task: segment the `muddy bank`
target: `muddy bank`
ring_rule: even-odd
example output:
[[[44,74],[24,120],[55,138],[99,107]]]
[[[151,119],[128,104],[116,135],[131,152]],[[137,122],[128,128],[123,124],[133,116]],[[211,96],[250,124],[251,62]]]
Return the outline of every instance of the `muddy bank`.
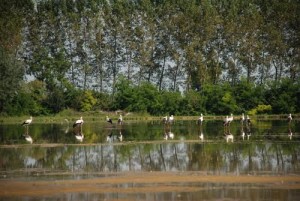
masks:
[[[0,179],[0,197],[21,196],[44,196],[56,194],[56,195],[70,193],[98,193],[98,194],[111,192],[127,194],[136,193],[179,192],[187,192],[202,191],[201,187],[197,184],[205,183],[226,184],[251,184],[253,188],[284,189],[289,189],[300,190],[300,176],[296,175],[278,176],[262,176],[244,175],[240,176],[230,175],[206,175],[202,173],[194,172],[137,172],[130,172],[119,174],[89,179],[71,180],[59,180],[49,181],[45,180],[33,181],[26,181],[18,179]]]

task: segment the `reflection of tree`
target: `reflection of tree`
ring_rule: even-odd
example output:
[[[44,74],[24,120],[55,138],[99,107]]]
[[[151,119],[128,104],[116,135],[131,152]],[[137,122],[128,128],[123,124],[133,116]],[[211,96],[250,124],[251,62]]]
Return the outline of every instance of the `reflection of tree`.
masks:
[[[159,151],[162,164],[164,172],[165,170],[166,172],[166,166],[163,152],[162,145],[161,143],[159,146]]]
[[[159,171],[168,171],[172,170],[183,171],[203,171],[220,174],[224,173],[237,171],[240,173],[247,173],[255,171],[286,171],[295,172],[299,171],[299,145],[296,143],[238,143],[228,144],[223,142],[209,143],[164,142],[157,144],[152,143],[146,144],[142,143],[122,144],[103,144],[87,146],[78,146],[74,145],[70,146],[46,147],[37,146],[29,147],[21,147],[16,149],[4,148],[0,148],[0,171],[4,170],[13,171],[13,170],[27,168],[27,171],[37,171],[36,167],[41,171],[55,171],[90,172],[110,172],[133,171],[137,170],[146,171],[152,170]]]
[[[273,153],[276,155],[277,171],[281,171],[284,170],[284,161],[283,159],[281,146],[277,144],[273,144],[271,145],[269,150],[273,150],[271,151],[276,153]]]

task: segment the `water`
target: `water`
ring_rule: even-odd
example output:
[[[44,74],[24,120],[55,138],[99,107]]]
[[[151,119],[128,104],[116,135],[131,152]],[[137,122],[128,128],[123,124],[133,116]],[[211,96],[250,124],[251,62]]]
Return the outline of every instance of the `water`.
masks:
[[[122,125],[111,125],[104,122],[85,122],[82,127],[72,128],[71,124],[64,122],[53,124],[32,124],[28,128],[12,124],[0,125],[0,186],[8,181],[67,181],[86,179],[117,178],[132,172],[137,174],[162,173],[196,174],[197,177],[202,175],[243,177],[244,176],[280,176],[300,175],[300,136],[300,126],[296,121],[289,125],[286,121],[253,121],[250,126],[241,125],[237,120],[230,125],[229,130],[225,130],[221,121],[206,121],[202,126],[198,126],[195,121],[177,121],[168,129],[160,121],[136,121],[126,122]],[[159,183],[133,183],[129,182],[114,184],[106,184],[114,189],[108,192],[96,191],[61,192],[54,196],[44,195],[27,195],[26,200],[33,200],[37,198],[52,200],[60,198],[64,200],[102,200],[106,199],[141,200],[195,200],[199,199],[212,200],[224,199],[231,200],[294,200],[300,198],[299,188],[289,189],[260,183],[243,182],[238,184],[234,183],[201,181],[180,182],[176,180],[176,182],[165,182],[161,184],[161,191],[155,188]],[[0,191],[0,200],[20,200],[13,196],[5,195]],[[233,141],[225,141],[224,132],[230,132],[234,137]],[[165,140],[165,132],[174,132],[174,138]],[[147,189],[144,191],[124,192],[119,189]],[[83,139],[76,139],[75,134],[83,134]],[[32,143],[25,140],[25,136],[31,136]],[[198,137],[203,133],[203,140]],[[294,184],[299,185],[300,179]]]

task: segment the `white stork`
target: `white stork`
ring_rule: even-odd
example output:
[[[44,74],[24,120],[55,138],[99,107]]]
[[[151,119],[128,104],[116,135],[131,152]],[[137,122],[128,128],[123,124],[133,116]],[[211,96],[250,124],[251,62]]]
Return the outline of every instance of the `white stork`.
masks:
[[[198,119],[198,125],[202,125],[203,121],[203,114],[201,113],[200,117]]]
[[[121,113],[118,119],[118,124],[121,124],[119,125],[123,124],[123,119]]]
[[[22,127],[23,125],[27,126],[31,124],[32,122],[32,116],[30,116],[30,118],[26,120],[22,123]]]
[[[233,119],[233,115],[232,112],[229,118],[228,116],[228,124],[229,124],[233,121],[234,117]]]
[[[240,120],[241,120],[241,124],[242,123],[245,121],[245,117],[243,112]]]
[[[287,119],[289,123],[292,121],[292,116],[293,115],[289,114]]]
[[[247,115],[246,117],[246,121],[249,126],[251,122],[251,121],[250,117]]]
[[[225,126],[228,126],[229,122],[229,119],[227,115],[223,121],[223,125]]]
[[[169,118],[169,123],[173,123],[174,119],[174,116],[172,114]]]
[[[106,121],[111,124],[112,124],[112,119],[107,116],[106,117]]]
[[[73,125],[73,128],[77,126],[78,125],[82,125],[84,121],[83,120],[82,116],[81,115],[80,119],[76,120]]]
[[[168,117],[166,116],[162,118],[162,121],[165,125],[167,123]]]

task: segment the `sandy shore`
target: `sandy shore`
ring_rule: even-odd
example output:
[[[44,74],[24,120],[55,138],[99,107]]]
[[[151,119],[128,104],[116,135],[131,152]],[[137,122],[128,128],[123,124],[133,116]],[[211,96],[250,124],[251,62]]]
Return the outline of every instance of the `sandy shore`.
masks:
[[[18,179],[0,179],[0,197],[21,196],[44,196],[56,194],[77,193],[98,193],[98,194],[110,192],[127,194],[136,193],[179,192],[188,192],[199,191],[200,187],[193,184],[210,183],[217,183],[252,184],[257,186],[258,188],[265,184],[270,189],[300,189],[300,176],[296,175],[290,175],[286,176],[282,175],[276,176],[269,175],[265,176],[241,175],[242,176],[228,175],[204,175],[203,173],[195,172],[131,172],[89,179],[69,180],[59,180],[49,181],[45,180],[31,181],[26,181]],[[120,187],[120,186],[125,184],[126,188]]]

